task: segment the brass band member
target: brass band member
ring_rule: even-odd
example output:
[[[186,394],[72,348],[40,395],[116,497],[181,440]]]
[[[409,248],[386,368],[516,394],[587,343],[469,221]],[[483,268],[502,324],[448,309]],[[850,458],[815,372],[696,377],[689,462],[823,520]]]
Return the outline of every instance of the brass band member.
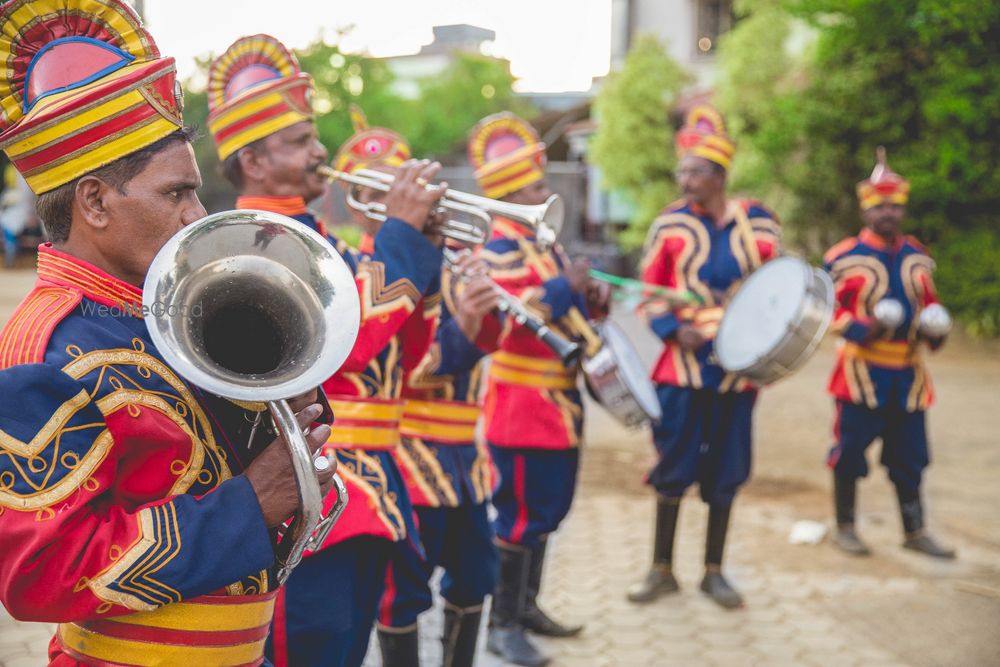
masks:
[[[403,392],[405,399],[401,430],[402,446],[394,451],[414,505],[426,558],[419,558],[414,550],[398,550],[390,565],[379,618],[379,638],[385,667],[418,665],[418,616],[433,605],[430,581],[436,567],[442,567],[441,594],[444,599],[443,664],[452,667],[471,667],[475,656],[483,602],[495,587],[497,558],[488,511],[494,477],[489,453],[484,443],[476,441],[476,428],[480,413],[481,361],[497,335],[498,321],[489,315],[498,302],[483,261],[470,256],[458,266],[442,270],[443,306],[436,338],[424,360],[407,375]]]
[[[652,433],[659,459],[646,480],[658,493],[652,567],[644,580],[628,590],[628,600],[645,603],[679,589],[672,570],[674,539],[681,499],[687,488],[696,482],[709,509],[702,590],[721,606],[740,607],[742,599],[722,575],[721,567],[731,505],[739,487],[749,478],[751,462],[752,413],[757,391],[745,381],[727,373],[712,360],[713,340],[721,319],[727,296],[738,287],[743,278],[778,252],[779,228],[775,217],[757,201],[726,198],[726,176],[735,148],[725,132],[721,116],[708,105],[693,108],[676,137],[678,156],[677,182],[684,197],[670,205],[655,220],[648,235],[642,267],[643,281],[695,293],[703,300],[703,307],[677,306],[651,300],[639,309],[655,334],[664,341],[664,349],[652,372],[664,417]]]
[[[441,193],[426,189],[419,181],[433,178],[440,165],[403,163],[410,155],[405,143],[392,137],[366,137],[362,144],[399,171],[386,201],[388,219],[376,236],[374,256],[367,259],[335,237],[305,206],[325,191],[327,181],[316,171],[329,157],[319,139],[308,100],[314,84],[285,47],[271,36],[258,35],[239,39],[211,64],[209,79],[209,127],[215,139],[224,171],[240,192],[236,206],[281,212],[326,235],[354,270],[362,305],[362,322],[357,344],[342,369],[323,385],[337,418],[325,448],[337,455],[350,498],[344,514],[320,551],[306,557],[284,586],[267,651],[277,665],[360,665],[364,658],[385,579],[386,564],[397,543],[409,541],[418,549],[411,505],[391,452],[398,444],[402,401],[398,398],[403,367],[417,364],[429,346],[439,298],[440,249],[422,232]]]
[[[524,630],[555,637],[575,636],[582,627],[561,625],[538,607],[548,536],[555,531],[570,509],[575,487],[582,432],[582,405],[577,387],[577,367],[565,368],[556,355],[526,328],[508,318],[490,365],[483,411],[485,435],[501,477],[493,499],[497,512],[495,526],[501,566],[490,615],[489,650],[518,665],[540,665],[548,661],[528,638]],[[558,245],[548,250],[538,248],[534,231],[515,221],[496,216],[492,239],[481,254],[490,264],[492,277],[500,286],[522,299],[534,312],[569,337],[583,334],[589,312],[606,309],[608,290],[590,283],[587,262],[571,263]],[[512,203],[534,205],[544,203],[551,193],[545,179],[545,149],[533,127],[513,114],[504,113],[484,118],[472,132],[469,144],[470,160],[485,196]]]
[[[829,388],[836,401],[835,441],[827,463],[833,470],[837,531],[834,542],[847,553],[864,556],[871,552],[855,532],[855,494],[857,478],[867,476],[866,450],[876,437],[882,439],[882,460],[897,491],[905,536],[904,547],[940,558],[953,558],[956,552],[937,543],[926,530],[920,492],[923,469],[930,463],[924,415],[934,399],[930,379],[919,352],[923,344],[935,350],[942,345],[950,327],[950,318],[938,301],[932,277],[934,263],[916,238],[901,233],[909,192],[909,183],[889,168],[882,150],[872,176],[857,185],[864,228],[858,236],[843,240],[828,251],[824,261],[836,284],[836,308],[833,327],[843,338]]]
[[[164,362],[142,322],[142,286],[152,258],[175,232],[206,214],[195,192],[202,182],[183,121],[173,58],[163,58],[131,8],[118,0],[16,0],[0,6],[0,52],[7,66],[0,78],[0,144],[38,197],[37,207],[52,242],[39,248],[38,281],[0,335],[0,528],[0,600],[16,619],[60,623],[48,651],[52,665],[262,664],[264,642],[275,606],[271,531],[289,519],[298,503],[291,461],[283,443],[255,438],[241,408],[185,382]],[[315,391],[292,403],[304,428],[321,415]],[[307,441],[317,450],[330,434],[329,425],[314,424]],[[317,476],[325,486],[335,472],[332,467]]]

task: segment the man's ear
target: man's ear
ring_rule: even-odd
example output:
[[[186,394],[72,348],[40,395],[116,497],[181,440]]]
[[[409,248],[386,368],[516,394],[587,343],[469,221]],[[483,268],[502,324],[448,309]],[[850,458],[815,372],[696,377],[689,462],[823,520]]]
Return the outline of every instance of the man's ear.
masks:
[[[263,154],[249,147],[244,147],[238,151],[237,156],[242,174],[245,181],[258,183],[265,179],[265,171]]]
[[[103,180],[93,175],[88,175],[81,178],[77,183],[74,195],[74,207],[79,215],[79,219],[89,226],[98,229],[105,229],[110,221],[110,214],[108,208],[108,196],[113,188]]]

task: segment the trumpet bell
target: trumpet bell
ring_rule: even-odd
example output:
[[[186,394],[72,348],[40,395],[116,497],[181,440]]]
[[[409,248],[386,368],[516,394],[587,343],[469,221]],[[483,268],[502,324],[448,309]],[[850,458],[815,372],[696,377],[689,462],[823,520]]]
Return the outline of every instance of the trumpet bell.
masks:
[[[144,286],[143,301],[146,323],[154,343],[168,364],[194,384],[216,395],[243,401],[275,401],[292,397],[321,385],[344,363],[356,340],[360,323],[360,302],[353,275],[340,255],[323,237],[295,220],[268,211],[240,210],[213,214],[191,224],[170,239],[153,260]]]
[[[552,233],[553,237],[557,237],[561,230],[565,219],[565,201],[557,194],[552,194],[542,206],[544,207],[539,227],[543,226],[549,229]]]

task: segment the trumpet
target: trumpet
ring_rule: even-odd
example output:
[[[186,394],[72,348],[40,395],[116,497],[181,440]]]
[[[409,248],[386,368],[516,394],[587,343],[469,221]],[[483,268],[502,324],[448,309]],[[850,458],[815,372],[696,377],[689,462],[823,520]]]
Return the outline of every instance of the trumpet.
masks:
[[[464,218],[449,217],[438,230],[441,235],[465,246],[481,245],[489,241],[492,227],[492,216],[499,215],[518,221],[534,231],[537,245],[542,249],[547,249],[554,244],[564,221],[565,205],[558,193],[552,195],[541,205],[523,205],[500,201],[452,189],[446,189],[440,201],[438,211],[461,214]],[[385,192],[389,190],[394,180],[392,175],[370,169],[362,169],[350,174],[321,164],[315,171],[332,182],[339,181],[352,185],[347,194],[347,205],[373,220],[382,221],[386,220],[386,208],[382,202],[363,203],[357,199],[354,188],[366,187]],[[429,184],[423,184],[429,188],[437,187]]]
[[[564,366],[569,367],[576,363],[582,352],[579,345],[560,336],[549,327],[545,321],[531,313],[522,301],[495,282],[487,277],[494,291],[498,297],[498,310],[512,317],[514,321],[531,331],[538,339],[552,350],[560,359]],[[462,258],[460,253],[446,247],[444,251],[445,259],[450,270],[454,273],[459,273],[458,264]],[[466,275],[461,279],[468,279]]]

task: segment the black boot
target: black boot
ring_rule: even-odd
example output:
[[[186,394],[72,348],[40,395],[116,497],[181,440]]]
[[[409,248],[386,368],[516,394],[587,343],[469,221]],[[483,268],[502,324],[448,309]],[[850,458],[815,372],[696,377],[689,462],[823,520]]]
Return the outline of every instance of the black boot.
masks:
[[[672,555],[681,499],[658,496],[657,501],[653,550],[653,563],[650,570],[642,581],[630,587],[627,592],[627,599],[632,602],[643,603],[652,601],[662,595],[677,592],[679,586],[672,572]]]
[[[493,599],[490,615],[487,649],[509,662],[528,667],[539,667],[548,663],[548,659],[533,644],[526,635],[520,619],[523,614],[528,575],[530,552],[524,548],[499,542],[498,547],[500,566],[499,576]]]
[[[710,505],[708,528],[706,538],[706,552],[705,556],[706,572],[700,587],[706,593],[718,604],[726,608],[736,608],[742,606],[743,602],[742,597],[728,582],[721,573],[721,566],[729,519],[731,505]]]
[[[834,538],[834,543],[843,551],[852,555],[861,556],[870,555],[871,551],[860,539],[857,534],[855,528],[856,479],[843,479],[835,473],[833,477],[834,483],[834,494],[837,529]]]
[[[481,618],[482,605],[465,608],[454,606],[446,601],[444,611],[444,628],[442,637],[443,653],[442,667],[473,667]]]
[[[384,626],[378,626],[378,636],[382,657],[382,667],[419,667],[418,634],[417,626],[413,625],[408,628],[402,629],[389,628]]]
[[[923,509],[918,490],[904,489],[897,484],[896,488],[905,536],[903,547],[934,557],[944,559],[953,559],[956,555],[955,550],[943,546],[927,533],[925,527]]]
[[[541,586],[547,543],[547,537],[543,537],[537,545],[531,548],[529,568],[525,599],[525,606],[521,618],[521,623],[525,629],[540,635],[561,638],[575,636],[581,632],[583,625],[566,626],[561,624],[550,617],[538,606],[537,601]]]

